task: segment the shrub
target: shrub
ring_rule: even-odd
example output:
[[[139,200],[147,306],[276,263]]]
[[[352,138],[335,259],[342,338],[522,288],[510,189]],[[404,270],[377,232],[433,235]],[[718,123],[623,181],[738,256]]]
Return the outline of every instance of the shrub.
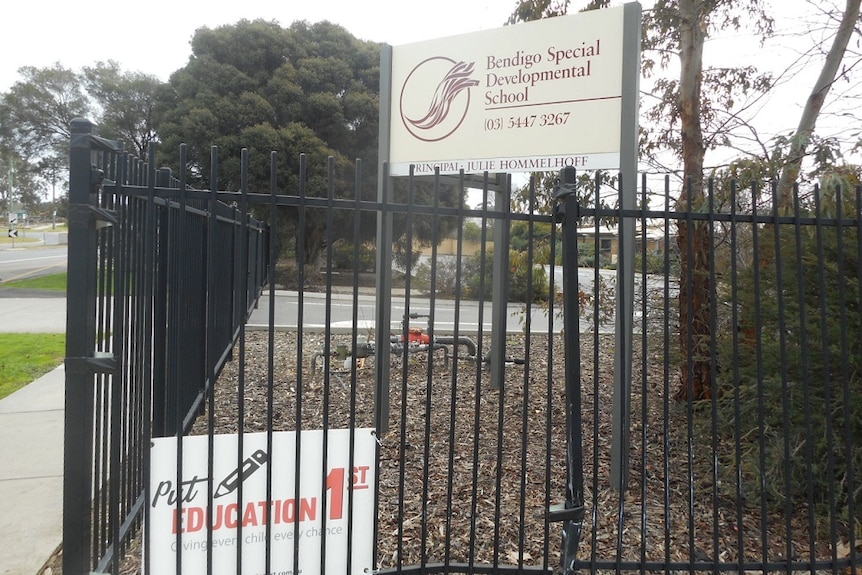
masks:
[[[550,287],[547,275],[544,266],[533,263],[532,280],[532,287],[528,290],[528,282],[529,268],[528,253],[510,249],[509,257],[508,300],[512,302],[526,302],[529,290],[533,302],[543,302],[548,300]],[[468,288],[469,296],[476,299],[490,300],[492,295],[493,277],[493,257],[490,251],[485,255],[485,273],[484,282],[481,281],[481,260],[479,255],[473,257],[467,268],[471,273],[465,276],[464,282]]]
[[[356,259],[354,253],[354,244],[346,241],[339,241],[333,245],[333,265],[335,269],[363,272],[374,272],[376,264],[376,251],[374,245],[366,242],[359,245],[359,258]]]
[[[727,286],[719,296],[730,303],[719,309],[736,310],[737,327],[718,332],[718,358],[733,358],[719,376],[718,422],[727,437],[740,440],[742,457],[738,464],[748,496],[765,499],[770,505],[783,506],[788,499],[796,506],[812,502],[824,518],[833,506],[845,516],[850,499],[862,505],[858,476],[862,476],[862,351],[862,328],[859,310],[859,264],[855,229],[823,228],[821,235],[810,229],[787,226],[779,232],[779,243],[755,255],[754,263],[738,274],[735,302]],[[725,456],[728,472],[737,468],[734,455]],[[851,467],[857,475],[855,486],[847,479]],[[731,325],[726,316],[722,323]]]

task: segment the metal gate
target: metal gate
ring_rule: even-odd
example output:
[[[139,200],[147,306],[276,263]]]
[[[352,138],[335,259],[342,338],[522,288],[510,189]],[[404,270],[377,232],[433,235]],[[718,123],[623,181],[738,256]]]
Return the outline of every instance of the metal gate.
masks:
[[[530,571],[807,571],[856,572],[859,492],[859,406],[860,190],[851,198],[833,194],[830,206],[800,197],[789,214],[770,208],[769,195],[710,188],[708,206],[670,207],[671,184],[665,179],[657,208],[644,177],[641,209],[616,210],[610,184],[566,182],[554,192],[532,184],[522,211],[491,207],[488,183],[464,179],[400,182],[385,203],[361,186],[361,163],[351,175],[300,163],[297,188],[284,189],[279,157],[273,153],[269,190],[247,189],[248,154],[242,153],[243,179],[239,191],[194,191],[184,170],[175,178],[133,159],[81,122],[72,126],[64,530],[64,572],[300,573],[322,572],[512,573]],[[390,301],[391,326],[376,325],[374,267],[376,215],[389,213],[398,245]],[[679,286],[707,274],[707,338],[679,342]],[[491,230],[507,229],[505,282],[507,334],[501,350],[493,350]],[[619,247],[636,245],[630,334],[616,334]],[[677,268],[681,251],[698,247],[692,240],[676,241],[677,222],[704,231],[711,258],[682,278]],[[712,375],[708,397],[679,392],[687,368],[681,357],[697,357]],[[620,345],[632,350],[626,385],[614,395]],[[613,232],[622,219],[636,220],[636,238],[621,238]],[[495,353],[502,359],[502,379],[491,378],[487,363]],[[218,182],[219,157],[212,155],[209,181]],[[822,266],[809,263],[811,245]]]

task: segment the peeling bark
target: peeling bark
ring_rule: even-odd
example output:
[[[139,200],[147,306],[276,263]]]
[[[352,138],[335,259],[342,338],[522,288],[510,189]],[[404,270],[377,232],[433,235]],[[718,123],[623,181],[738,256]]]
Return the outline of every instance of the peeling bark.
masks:
[[[709,270],[710,266],[709,234],[706,224],[679,220],[677,240],[680,251],[681,269],[679,301],[679,341],[682,360],[679,386],[675,395],[677,399],[703,399],[711,397],[712,375],[709,348],[711,331]],[[679,0],[680,29],[680,53],[681,65],[679,105],[685,183],[676,208],[681,211],[698,210],[704,203],[703,167],[705,152],[700,117],[702,76],[706,21],[702,3],[698,0]]]

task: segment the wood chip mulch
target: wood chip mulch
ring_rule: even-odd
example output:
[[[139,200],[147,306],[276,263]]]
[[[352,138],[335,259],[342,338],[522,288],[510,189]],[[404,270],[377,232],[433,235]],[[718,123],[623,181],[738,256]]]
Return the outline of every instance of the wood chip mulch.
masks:
[[[494,563],[560,569],[560,523],[545,523],[545,509],[565,499],[566,473],[564,359],[562,336],[510,337],[506,356],[529,358],[527,365],[510,363],[506,368],[502,392],[491,384],[488,371],[467,360],[445,362],[442,353],[435,353],[430,370],[426,352],[392,359],[389,431],[380,437],[377,561],[381,570],[423,563]],[[794,560],[832,557],[831,544],[816,533],[812,550],[806,511],[799,508],[793,517],[763,516],[758,505],[742,502],[737,508],[736,486],[721,469],[713,473],[711,439],[689,434],[686,408],[670,399],[674,383],[666,383],[663,353],[648,351],[644,362],[639,341],[635,341],[629,460],[629,488],[621,498],[610,482],[613,390],[613,338],[587,336],[581,346],[583,441],[586,514],[578,557],[585,561],[753,562],[786,560],[789,532]],[[300,356],[295,332],[274,332],[272,355],[267,332],[247,332],[244,343],[244,432],[295,430],[297,382],[302,384],[302,429],[321,428],[326,404],[330,428],[374,427],[374,364],[370,357],[360,369],[347,369],[331,355],[329,377],[324,377],[323,334],[303,334]],[[237,433],[239,348],[221,374],[215,389],[214,433]],[[140,573],[140,536],[128,549],[121,573]],[[351,345],[348,335],[331,335],[330,346],[333,355],[339,343]],[[209,433],[207,413],[195,423],[193,434]],[[270,377],[274,382],[271,407],[268,390]],[[489,350],[488,340],[479,349]]]

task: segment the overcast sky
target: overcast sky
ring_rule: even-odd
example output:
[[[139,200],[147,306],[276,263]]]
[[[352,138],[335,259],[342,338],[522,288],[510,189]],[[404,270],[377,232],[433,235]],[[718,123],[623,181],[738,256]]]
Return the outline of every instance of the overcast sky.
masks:
[[[356,37],[395,45],[502,26],[512,11],[516,0],[239,0],[219,2],[196,0],[145,0],[138,2],[97,2],[85,3],[66,0],[7,0],[0,12],[4,26],[0,38],[0,91],[5,91],[19,79],[17,71],[22,66],[48,67],[59,61],[64,67],[75,69],[111,59],[119,62],[123,70],[145,72],[166,81],[172,72],[184,66],[191,53],[189,43],[196,29],[234,23],[244,18],[274,20],[287,27],[296,20],[318,21],[327,20],[340,24]]]
[[[221,2],[194,0],[144,0],[140,2],[84,3],[67,0],[7,0],[0,12],[4,26],[0,38],[0,93],[20,79],[17,70],[22,66],[50,67],[56,62],[75,70],[101,61],[116,60],[125,71],[142,71],[166,81],[171,73],[185,65],[191,53],[189,43],[197,28],[232,24],[244,18],[274,20],[286,28],[296,20],[318,21],[327,20],[340,24],[358,38],[397,45],[504,26],[517,0],[248,0]],[[815,18],[816,12],[828,6],[844,6],[840,0],[819,0],[816,10],[807,0],[764,0],[782,33],[763,47],[746,31],[727,35],[722,39],[710,39],[704,53],[708,64],[723,66],[750,64],[778,73],[811,44],[823,17]],[[794,81],[754,107],[762,135],[792,132],[823,59],[817,57],[806,60],[809,68],[797,76]],[[837,118],[837,125],[827,126],[836,118],[823,117],[817,126],[847,140],[859,130],[850,130],[859,120]],[[858,86],[838,83],[835,91],[858,91]],[[651,8],[652,0],[641,0],[644,10]],[[649,106],[651,101],[645,97],[640,106]],[[823,111],[835,113],[834,103]],[[572,10],[584,3],[573,1]]]

